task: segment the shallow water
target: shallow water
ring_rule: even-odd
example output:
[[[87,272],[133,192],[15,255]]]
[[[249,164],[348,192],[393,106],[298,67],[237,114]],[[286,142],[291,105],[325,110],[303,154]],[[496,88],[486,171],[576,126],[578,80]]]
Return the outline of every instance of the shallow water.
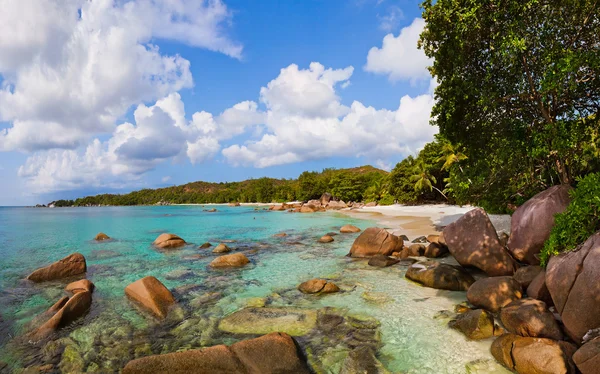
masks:
[[[404,278],[405,265],[383,269],[371,268],[364,262],[344,257],[357,234],[336,235],[334,243],[324,244],[315,243],[319,237],[348,223],[364,228],[375,225],[372,221],[348,217],[337,213],[293,214],[278,212],[255,211],[253,207],[219,207],[216,213],[203,212],[201,206],[169,206],[165,207],[123,207],[50,209],[0,208],[0,359],[13,369],[50,363],[64,372],[104,372],[117,371],[132,358],[224,343],[229,344],[247,337],[223,333],[216,328],[220,319],[247,306],[290,306],[313,309],[327,307],[336,307],[348,313],[371,316],[381,321],[378,358],[392,372],[413,373],[504,373],[489,354],[489,342],[469,342],[460,334],[446,327],[449,318],[438,318],[439,311],[448,310],[465,299],[465,293],[434,290],[421,287]],[[43,312],[63,295],[64,282],[33,284],[22,279],[30,272],[76,251],[85,255],[88,265],[87,278],[95,283],[92,308],[86,317],[59,332],[50,343],[31,344],[21,337],[35,325],[35,316]],[[147,275],[154,275],[175,293],[179,306],[164,322],[157,321],[128,301],[123,291],[128,284]],[[252,263],[242,269],[222,271],[208,269],[207,265],[215,256],[210,251],[197,249],[203,242],[226,242],[229,246],[247,254]],[[319,363],[324,372],[336,372],[335,358],[324,359],[325,352],[334,352],[341,345],[332,337],[314,334],[299,339],[312,361]],[[313,277],[330,278],[343,289],[341,293],[321,296],[303,295],[295,289],[298,284]],[[151,246],[152,241],[162,232],[174,232],[193,244],[179,250],[159,251]],[[90,240],[100,231],[107,233],[113,240],[100,243]],[[283,238],[272,237],[280,231],[289,235]]]

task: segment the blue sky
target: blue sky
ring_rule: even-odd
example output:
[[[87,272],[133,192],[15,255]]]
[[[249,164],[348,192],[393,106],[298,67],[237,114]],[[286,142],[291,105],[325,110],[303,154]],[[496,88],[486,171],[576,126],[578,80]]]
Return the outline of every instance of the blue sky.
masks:
[[[388,168],[429,142],[437,130],[428,125],[434,84],[425,68],[431,63],[415,45],[423,26],[417,1],[380,0],[322,1],[212,1],[204,2],[147,0],[74,2],[67,5],[59,1],[37,2],[28,0],[0,14],[0,190],[0,205],[26,205],[90,194],[180,184],[196,180],[230,181],[263,176],[293,178],[303,171],[368,164]]]

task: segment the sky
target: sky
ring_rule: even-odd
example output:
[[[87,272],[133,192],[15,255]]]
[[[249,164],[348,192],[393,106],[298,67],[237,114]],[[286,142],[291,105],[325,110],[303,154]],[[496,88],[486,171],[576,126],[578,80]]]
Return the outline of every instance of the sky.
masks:
[[[27,205],[108,192],[120,192],[182,184],[193,181],[235,181],[258,177],[295,178],[304,170],[350,167],[368,164],[388,170],[405,157],[418,152],[438,131],[429,122],[435,84],[426,68],[432,63],[416,45],[424,26],[417,0],[291,0],[287,1],[197,0],[0,0],[0,199],[0,205]]]

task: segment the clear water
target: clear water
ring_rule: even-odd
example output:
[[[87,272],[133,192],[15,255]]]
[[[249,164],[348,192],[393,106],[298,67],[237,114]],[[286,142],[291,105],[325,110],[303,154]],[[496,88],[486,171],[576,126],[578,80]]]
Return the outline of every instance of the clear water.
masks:
[[[452,310],[454,305],[466,299],[464,293],[426,289],[404,279],[404,266],[381,269],[367,267],[367,263],[344,257],[357,234],[336,235],[334,243],[324,244],[315,243],[319,237],[348,223],[364,228],[376,225],[371,221],[353,218],[337,213],[291,214],[284,212],[255,211],[253,207],[218,207],[218,213],[203,212],[201,206],[170,206],[166,207],[119,207],[44,209],[20,208],[0,208],[0,360],[6,364],[5,370],[52,363],[63,372],[116,372],[130,359],[150,354],[163,353],[224,343],[229,344],[245,337],[220,333],[216,327],[219,319],[246,306],[266,302],[271,306],[289,306],[309,308],[337,307],[346,311],[375,317],[379,320],[382,345],[377,356],[390,371],[404,373],[504,373],[489,354],[490,341],[473,343],[447,327],[448,318],[435,318],[441,310]],[[59,332],[50,343],[40,346],[30,344],[21,337],[35,325],[35,317],[44,311],[64,294],[62,282],[33,284],[23,279],[33,270],[73,253],[80,252],[86,257],[88,265],[87,278],[96,284],[91,311],[86,317]],[[149,275],[155,276],[174,292],[181,308],[164,321],[158,321],[141,311],[124,296],[124,288],[133,281]],[[224,242],[248,255],[252,263],[242,269],[219,271],[206,268],[214,256],[209,250],[201,250],[197,247],[204,242]],[[304,295],[295,290],[298,284],[313,277],[333,278],[344,292],[320,297]],[[180,250],[160,251],[151,246],[152,241],[162,232],[175,232],[191,244]],[[92,240],[100,230],[115,240],[97,243]],[[289,233],[285,238],[272,237],[279,232]],[[318,344],[300,338],[302,344]]]

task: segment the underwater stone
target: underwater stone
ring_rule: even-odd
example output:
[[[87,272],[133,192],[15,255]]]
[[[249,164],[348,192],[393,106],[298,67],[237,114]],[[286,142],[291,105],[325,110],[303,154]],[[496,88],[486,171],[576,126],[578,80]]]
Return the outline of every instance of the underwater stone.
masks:
[[[316,327],[317,313],[315,310],[291,308],[245,308],[226,317],[220,321],[218,328],[222,331],[238,334],[251,334],[258,335],[267,334],[273,332],[283,332],[293,336],[300,336],[305,335]]]

